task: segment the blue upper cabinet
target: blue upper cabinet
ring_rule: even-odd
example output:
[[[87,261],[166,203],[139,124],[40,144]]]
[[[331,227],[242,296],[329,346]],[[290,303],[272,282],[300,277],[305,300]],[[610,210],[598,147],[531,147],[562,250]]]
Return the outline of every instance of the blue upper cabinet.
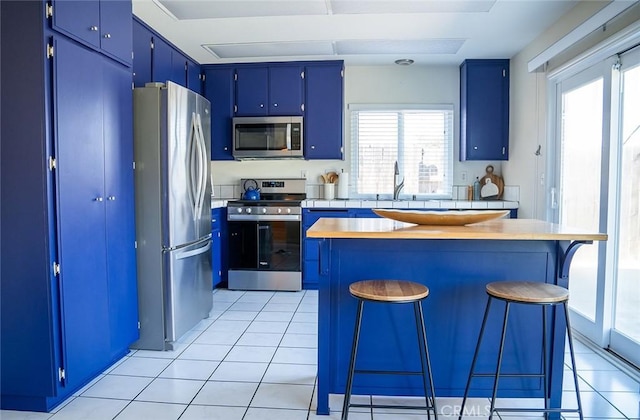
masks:
[[[134,53],[133,66],[133,78],[135,87],[144,87],[146,83],[152,80],[151,74],[152,68],[152,42],[153,36],[152,32],[136,19],[132,19],[133,31],[133,49]]]
[[[175,74],[173,69],[172,52],[172,47],[161,38],[157,36],[153,36],[152,41],[152,69],[151,74],[153,82],[165,82],[169,80],[174,81],[173,78]]]
[[[244,66],[236,68],[236,116],[291,115],[303,115],[303,67],[299,65],[270,65],[268,66]]]
[[[202,94],[201,66],[197,63],[191,60],[187,60],[187,83],[186,87],[195,92]]]
[[[200,94],[202,90],[200,77],[201,69],[200,65],[188,57],[147,26],[137,18],[131,19],[133,27],[133,44],[134,58],[133,62],[135,87],[142,87],[149,82],[161,82],[171,81],[188,88]]]
[[[132,47],[131,2],[126,0],[113,1],[107,0],[87,0],[83,1],[69,0],[53,0],[52,6],[47,13],[51,20],[51,25],[53,29],[102,51],[107,54],[127,64],[132,64]]]
[[[248,63],[221,65],[203,65],[204,81],[203,91],[205,96],[212,104],[212,160],[232,160],[232,118],[236,116],[299,115],[304,116],[304,151],[306,159],[343,159],[343,61],[320,61],[318,62],[295,62],[259,64]]]
[[[233,160],[232,151],[232,120],[234,108],[234,77],[235,71],[232,66],[212,66],[204,69],[204,95],[211,103],[211,150],[211,160]]]
[[[508,160],[509,144],[509,60],[498,59],[494,60],[465,60],[460,67],[460,90],[461,94],[460,105],[461,112],[460,149],[460,160]]]
[[[122,60],[128,64],[132,64],[132,22],[131,18],[132,12],[131,1],[121,1],[106,0],[100,1],[100,13],[102,30],[100,32],[101,39],[100,46],[102,50]]]
[[[288,65],[284,66],[270,67],[269,72],[269,115],[281,115],[285,116],[294,115],[302,115],[303,111],[303,80],[304,67],[297,65]]]
[[[243,67],[236,70],[236,116],[262,116],[268,114],[268,76],[269,72],[267,67]]]
[[[343,61],[334,61],[328,63],[308,64],[305,69],[306,93],[305,97],[304,130],[304,154],[306,159],[343,159]]]

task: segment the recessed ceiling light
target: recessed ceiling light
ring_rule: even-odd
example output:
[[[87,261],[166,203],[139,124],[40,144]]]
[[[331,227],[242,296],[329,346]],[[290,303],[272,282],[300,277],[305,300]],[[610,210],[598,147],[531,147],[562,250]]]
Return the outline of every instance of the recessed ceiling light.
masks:
[[[406,66],[410,65],[414,63],[414,60],[410,59],[397,59],[399,60],[395,60],[395,64],[399,65]]]

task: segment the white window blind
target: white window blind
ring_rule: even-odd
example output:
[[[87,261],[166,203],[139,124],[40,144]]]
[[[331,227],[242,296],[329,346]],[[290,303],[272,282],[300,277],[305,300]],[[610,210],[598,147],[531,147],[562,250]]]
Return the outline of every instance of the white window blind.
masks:
[[[397,181],[404,179],[404,186],[399,197],[408,198],[450,198],[452,193],[453,147],[453,106],[449,105],[424,106],[419,109],[368,109],[365,105],[351,110],[352,182],[355,195],[362,198],[389,198],[393,196],[394,163],[398,162],[400,174]]]

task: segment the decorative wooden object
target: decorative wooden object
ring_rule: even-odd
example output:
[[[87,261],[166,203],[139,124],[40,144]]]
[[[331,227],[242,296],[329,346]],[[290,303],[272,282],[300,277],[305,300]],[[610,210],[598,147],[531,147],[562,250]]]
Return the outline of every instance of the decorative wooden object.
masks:
[[[481,187],[480,196],[483,199],[498,199],[502,198],[504,190],[504,182],[501,176],[494,174],[494,169],[493,165],[488,165],[486,168],[486,175],[481,178],[479,182]]]

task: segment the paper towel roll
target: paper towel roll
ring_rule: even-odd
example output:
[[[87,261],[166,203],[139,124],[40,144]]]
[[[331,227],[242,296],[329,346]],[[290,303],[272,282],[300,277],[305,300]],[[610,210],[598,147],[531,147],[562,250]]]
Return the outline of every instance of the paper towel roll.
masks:
[[[338,187],[337,198],[342,199],[348,199],[349,191],[349,175],[347,172],[343,172],[339,174],[338,183]]]

